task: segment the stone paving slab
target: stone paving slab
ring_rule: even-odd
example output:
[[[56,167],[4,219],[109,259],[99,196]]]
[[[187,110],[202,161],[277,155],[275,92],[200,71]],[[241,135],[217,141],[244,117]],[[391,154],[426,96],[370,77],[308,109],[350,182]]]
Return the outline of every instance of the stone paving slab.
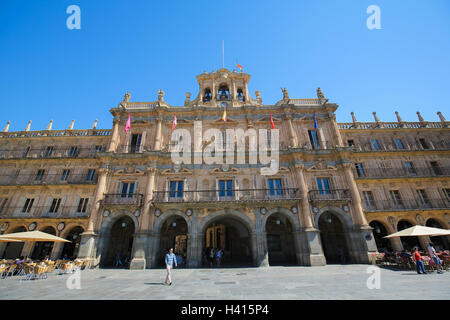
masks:
[[[443,274],[432,273],[427,275],[419,275],[414,271],[398,271],[380,268],[381,289],[367,289],[367,279],[372,275],[367,273],[368,265],[329,265],[322,267],[289,267],[210,269],[174,269],[172,273],[173,284],[169,287],[163,284],[167,272],[163,269],[137,270],[123,270],[105,269],[85,270],[80,273],[80,289],[68,289],[67,281],[73,279],[74,275],[67,274],[63,275],[51,274],[48,279],[24,281],[17,277],[0,280],[0,300],[16,299],[95,300],[111,299],[128,300],[140,299],[153,300],[209,300],[213,299],[228,300],[306,300],[317,299],[321,300],[334,299],[343,300],[354,299],[358,300],[393,299],[446,300],[450,299],[450,271]]]

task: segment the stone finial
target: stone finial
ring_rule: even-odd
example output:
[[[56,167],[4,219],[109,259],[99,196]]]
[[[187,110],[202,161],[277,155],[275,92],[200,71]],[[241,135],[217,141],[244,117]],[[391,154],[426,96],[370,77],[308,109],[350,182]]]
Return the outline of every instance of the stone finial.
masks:
[[[30,119],[25,129],[25,131],[29,131],[30,130],[32,121]]]
[[[317,96],[319,100],[324,100],[325,98],[325,97],[321,89],[320,88],[319,86],[317,89]]]
[[[374,113],[373,111],[373,117],[374,115],[375,122],[380,122],[380,120],[378,118],[375,111]]]
[[[437,113],[441,121],[442,122],[446,122],[446,120],[440,111],[437,112]]]
[[[69,130],[73,130],[75,120],[72,120],[70,125],[68,129]]]
[[[255,93],[256,99],[258,103],[262,103],[261,92],[259,91],[255,91]]]
[[[184,105],[187,106],[190,104],[190,100],[191,94],[190,92],[186,92],[185,95],[186,99],[185,97]]]
[[[3,130],[3,132],[8,132],[11,121],[8,121],[6,125]]]
[[[92,127],[92,129],[96,129],[98,121],[98,119],[95,119],[94,123]]]
[[[419,121],[422,122],[424,122],[424,120],[419,111],[415,112],[417,113]]]
[[[397,119],[397,120],[399,123],[403,121],[402,120],[398,112],[396,110],[395,112]]]
[[[46,130],[51,130],[52,128],[53,119],[52,121],[51,119],[48,125]]]
[[[164,100],[164,94],[165,94],[163,90],[159,89],[161,90],[158,90],[158,100],[159,102],[163,102]]]
[[[357,121],[356,116],[355,118],[354,112],[351,112],[352,119],[353,123],[356,123]]]

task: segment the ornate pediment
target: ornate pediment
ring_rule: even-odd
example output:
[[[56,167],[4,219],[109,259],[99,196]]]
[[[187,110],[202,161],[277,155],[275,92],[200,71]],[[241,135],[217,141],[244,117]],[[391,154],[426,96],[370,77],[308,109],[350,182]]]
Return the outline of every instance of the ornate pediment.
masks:
[[[319,161],[314,164],[306,169],[306,171],[331,171],[329,170],[336,171],[337,169],[337,167],[326,163],[323,161]]]
[[[118,169],[114,171],[114,175],[144,175],[144,171],[140,170],[133,166],[127,166],[124,168]]]
[[[211,174],[215,174],[230,173],[235,174],[240,173],[240,170],[236,168],[230,167],[230,165],[224,164],[219,167],[214,169],[209,172]]]
[[[161,174],[162,175],[176,175],[180,174],[187,175],[192,175],[193,173],[193,172],[186,168],[182,168],[177,166],[178,165],[174,165],[174,168],[170,168],[162,171]]]

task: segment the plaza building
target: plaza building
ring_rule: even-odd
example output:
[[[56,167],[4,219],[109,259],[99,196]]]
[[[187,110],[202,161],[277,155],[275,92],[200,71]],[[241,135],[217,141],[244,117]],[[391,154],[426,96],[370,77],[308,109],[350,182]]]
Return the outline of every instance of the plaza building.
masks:
[[[354,114],[350,123],[337,123],[335,113],[339,105],[329,101],[318,87],[315,98],[291,99],[287,90],[283,88],[281,99],[272,105],[264,105],[259,90],[253,98],[248,90],[250,74],[222,69],[197,76],[199,91],[194,100],[188,92],[183,106],[171,106],[165,100],[161,89],[155,102],[132,102],[128,91],[118,106],[110,109],[113,118],[112,129],[96,129],[97,123],[90,129],[76,130],[72,122],[67,130],[52,130],[52,121],[45,130],[31,131],[31,120],[24,131],[9,132],[9,122],[0,134],[0,233],[40,230],[71,240],[71,243],[0,243],[0,257],[13,258],[22,255],[33,259],[69,257],[87,258],[91,267],[125,266],[135,270],[164,266],[164,255],[168,248],[183,256],[187,267],[206,267],[205,254],[207,247],[224,248],[223,265],[248,266],[290,265],[317,266],[335,263],[373,263],[376,251],[409,249],[417,245],[423,248],[430,239],[422,237],[384,239],[387,235],[417,224],[448,229],[450,222],[450,124],[439,111],[439,122],[425,121],[418,112],[418,122],[404,122],[397,112],[397,122],[382,122],[373,112],[374,122],[358,122]],[[279,144],[278,167],[276,174],[264,175],[261,170],[274,162],[251,162],[252,152],[248,150],[250,135],[242,138],[248,148],[244,151],[237,149],[231,158],[223,155],[223,163],[209,163],[196,157],[216,140],[207,138],[209,129],[218,129],[223,135],[222,145],[235,145],[236,138],[227,136],[226,129],[256,130],[268,150]],[[192,146],[191,162],[173,162],[172,155],[182,145]],[[190,134],[191,141],[172,140],[172,134],[180,129]],[[448,237],[431,237],[438,247],[449,248]],[[279,129],[279,141],[259,133]],[[245,161],[237,161],[240,154]],[[130,128],[125,130],[129,118]]]

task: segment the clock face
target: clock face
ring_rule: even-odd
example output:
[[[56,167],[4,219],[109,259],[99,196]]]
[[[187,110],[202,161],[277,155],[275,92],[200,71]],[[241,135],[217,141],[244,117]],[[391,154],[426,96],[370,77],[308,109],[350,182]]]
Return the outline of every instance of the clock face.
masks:
[[[221,106],[225,108],[228,107],[228,103],[224,102],[223,103],[222,101]]]

